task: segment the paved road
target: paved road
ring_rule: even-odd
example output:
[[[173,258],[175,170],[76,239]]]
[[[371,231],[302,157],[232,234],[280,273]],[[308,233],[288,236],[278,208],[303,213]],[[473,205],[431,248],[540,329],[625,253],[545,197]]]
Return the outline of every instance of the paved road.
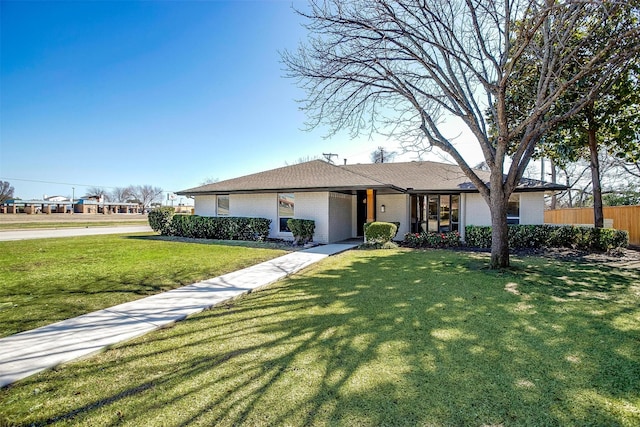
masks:
[[[153,230],[147,225],[142,226],[119,226],[75,228],[44,229],[22,230],[12,230],[0,231],[0,241],[8,241],[34,239],[62,237],[84,236],[91,235],[118,234],[145,232],[150,232]]]

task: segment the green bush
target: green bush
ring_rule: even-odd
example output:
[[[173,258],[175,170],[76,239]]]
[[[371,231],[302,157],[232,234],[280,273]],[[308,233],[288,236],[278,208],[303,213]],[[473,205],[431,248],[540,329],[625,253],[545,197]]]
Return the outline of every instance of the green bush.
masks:
[[[491,247],[491,227],[479,226],[472,226],[474,225],[465,227],[465,239],[466,245],[470,247],[483,248],[487,248]]]
[[[236,240],[263,241],[268,237],[271,220],[263,218],[225,217],[205,217],[194,215],[174,215],[171,222],[169,235],[191,238],[197,238],[227,240]]]
[[[171,235],[172,233],[171,227],[172,219],[175,213],[174,207],[160,207],[153,210],[149,212],[148,217],[149,224],[153,231],[158,232],[162,235]]]
[[[395,237],[397,233],[398,227],[395,223],[383,222],[373,222],[365,224],[364,229],[365,239],[367,243],[382,243],[389,242]]]
[[[628,247],[628,233],[623,230],[606,229],[568,225],[564,226],[548,225],[510,225],[508,239],[510,249],[544,248],[561,247],[578,249],[588,251],[603,252]],[[491,226],[466,226],[465,231],[465,237],[466,245],[470,247],[487,248],[491,247]]]
[[[313,241],[313,235],[315,231],[315,221],[311,220],[301,219],[287,219],[287,226],[294,236],[294,240],[296,244],[303,245],[309,242]]]
[[[433,232],[409,233],[405,234],[403,244],[406,246],[416,248],[444,248],[457,247],[461,246],[460,234],[456,231],[454,232],[439,233]]]

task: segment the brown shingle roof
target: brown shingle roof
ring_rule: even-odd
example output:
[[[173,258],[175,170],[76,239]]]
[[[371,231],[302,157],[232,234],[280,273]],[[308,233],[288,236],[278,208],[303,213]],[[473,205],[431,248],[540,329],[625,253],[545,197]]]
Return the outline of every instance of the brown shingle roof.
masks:
[[[268,192],[302,190],[331,189],[372,188],[388,187],[383,183],[320,160],[315,160],[308,162],[302,163],[214,183],[182,191],[178,194],[189,194],[245,192]]]
[[[378,180],[406,190],[411,189],[415,191],[454,191],[475,190],[475,187],[468,178],[457,165],[425,161],[419,162],[370,164],[359,164],[343,166],[349,170],[363,175],[374,176]],[[476,174],[487,183],[489,180],[489,172],[476,169]]]
[[[444,192],[448,191],[465,192],[477,192],[475,187],[457,165],[433,162],[415,162],[372,164],[359,164],[340,166],[333,165],[321,160],[315,160],[192,188],[177,193],[183,195],[264,192],[297,191],[351,191],[369,188],[398,192]],[[519,189],[559,189],[563,187],[534,180],[524,180]],[[479,177],[488,183],[490,175],[488,171],[475,170]]]

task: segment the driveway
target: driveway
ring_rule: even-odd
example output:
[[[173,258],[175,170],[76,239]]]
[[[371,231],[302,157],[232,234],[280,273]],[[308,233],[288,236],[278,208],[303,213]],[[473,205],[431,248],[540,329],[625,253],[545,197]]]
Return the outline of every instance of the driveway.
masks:
[[[148,232],[152,231],[151,226],[146,225],[142,226],[116,226],[73,228],[47,229],[19,230],[12,230],[0,231],[0,241],[9,241],[48,238],[81,236],[94,235],[117,234]]]

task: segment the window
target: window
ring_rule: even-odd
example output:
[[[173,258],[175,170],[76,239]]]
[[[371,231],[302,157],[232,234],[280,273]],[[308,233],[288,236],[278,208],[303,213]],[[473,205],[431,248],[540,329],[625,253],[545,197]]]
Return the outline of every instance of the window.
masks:
[[[425,231],[434,232],[447,232],[459,230],[459,218],[460,194],[445,194],[441,195],[435,194],[419,195],[411,195],[412,228],[413,232],[421,232]]]
[[[217,198],[217,216],[228,216],[229,214],[229,195],[218,195]]]
[[[295,198],[293,193],[278,193],[278,206],[279,228],[280,232],[290,232],[290,231],[287,225],[287,220],[294,217],[295,205]]]
[[[520,194],[512,194],[508,200],[507,213],[507,224],[520,224]]]

